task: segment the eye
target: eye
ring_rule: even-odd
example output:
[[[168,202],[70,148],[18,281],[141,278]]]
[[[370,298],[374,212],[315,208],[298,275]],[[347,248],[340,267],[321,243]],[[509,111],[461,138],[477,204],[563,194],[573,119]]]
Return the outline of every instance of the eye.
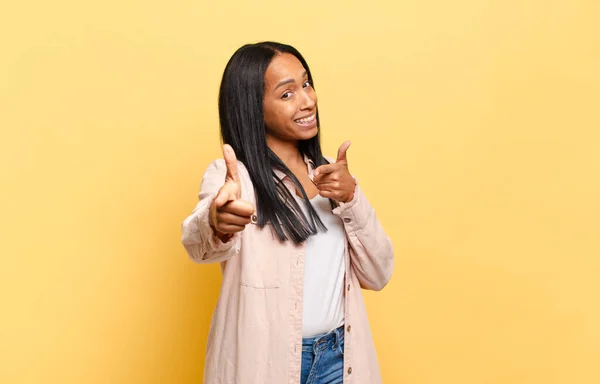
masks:
[[[281,97],[281,99],[289,99],[292,95],[293,93],[289,91],[287,92],[285,92]]]
[[[304,82],[303,85],[304,88],[308,87],[312,87],[312,84],[310,80],[308,80]]]

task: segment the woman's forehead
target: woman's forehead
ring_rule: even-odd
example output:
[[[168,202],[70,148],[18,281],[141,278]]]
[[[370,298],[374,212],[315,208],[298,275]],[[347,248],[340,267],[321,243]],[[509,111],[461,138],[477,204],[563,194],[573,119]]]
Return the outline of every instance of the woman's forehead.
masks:
[[[294,56],[288,53],[283,53],[275,56],[267,68],[265,75],[265,83],[268,85],[274,85],[281,81],[289,78],[294,79],[303,77],[303,76],[306,71],[301,62]]]

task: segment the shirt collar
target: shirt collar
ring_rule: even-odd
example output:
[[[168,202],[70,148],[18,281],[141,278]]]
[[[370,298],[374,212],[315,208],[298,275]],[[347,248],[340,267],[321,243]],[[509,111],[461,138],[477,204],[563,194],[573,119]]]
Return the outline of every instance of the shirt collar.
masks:
[[[313,161],[309,159],[307,155],[303,155],[303,159],[307,166],[309,173],[308,177],[312,180],[313,180],[314,176],[315,165]],[[283,180],[288,177],[281,171],[276,169],[272,169],[278,179]]]

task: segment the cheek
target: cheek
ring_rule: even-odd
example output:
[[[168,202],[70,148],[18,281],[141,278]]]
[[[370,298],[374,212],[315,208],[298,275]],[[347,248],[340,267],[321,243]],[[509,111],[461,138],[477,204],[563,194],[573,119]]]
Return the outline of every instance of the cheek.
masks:
[[[277,112],[275,108],[272,104],[264,104],[263,109],[263,113],[265,122],[267,125],[277,119]]]
[[[270,103],[264,104],[263,111],[264,115],[265,123],[273,128],[279,126],[279,127],[287,125],[289,121],[293,119],[296,113],[296,106],[293,102],[289,102],[281,103],[274,102]]]
[[[265,105],[264,112],[264,116],[265,124],[268,129],[272,131],[277,131],[281,129],[286,125],[286,121],[289,120],[288,114],[286,112],[286,108],[280,105],[272,105]]]
[[[272,112],[275,119],[281,122],[287,121],[288,120],[292,118],[295,114],[295,109],[293,108],[291,103],[287,103],[284,105],[280,105],[274,110]]]

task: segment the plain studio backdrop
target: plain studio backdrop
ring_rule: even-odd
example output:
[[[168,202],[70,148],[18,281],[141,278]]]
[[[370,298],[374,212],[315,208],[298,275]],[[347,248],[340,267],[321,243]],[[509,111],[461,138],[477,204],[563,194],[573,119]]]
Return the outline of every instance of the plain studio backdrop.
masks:
[[[207,334],[221,279],[218,264],[198,266],[189,261],[180,242],[180,223],[195,206],[201,178],[208,163],[221,155],[218,131],[217,92],[225,63],[243,43],[272,39],[297,46],[312,67],[320,103],[324,152],[331,157],[344,140],[353,140],[348,156],[351,172],[357,177],[396,247],[396,265],[393,279],[384,291],[365,295],[385,384],[595,384],[600,382],[600,260],[600,4],[597,0],[529,1],[484,0],[328,1],[198,1],[167,0],[45,1],[5,1],[0,7],[0,256],[0,383],[178,384],[201,383]]]

